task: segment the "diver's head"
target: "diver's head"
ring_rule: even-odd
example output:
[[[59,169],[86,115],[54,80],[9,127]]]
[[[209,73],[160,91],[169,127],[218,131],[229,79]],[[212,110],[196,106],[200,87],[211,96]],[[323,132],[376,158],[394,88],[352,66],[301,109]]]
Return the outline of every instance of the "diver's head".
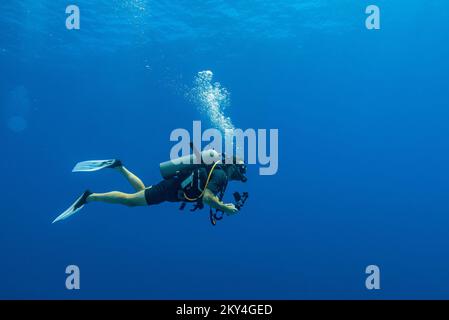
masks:
[[[245,175],[247,171],[247,167],[242,159],[239,158],[233,155],[231,159],[231,157],[224,157],[225,159],[225,168],[227,175],[230,180],[245,182],[247,181],[247,177]]]

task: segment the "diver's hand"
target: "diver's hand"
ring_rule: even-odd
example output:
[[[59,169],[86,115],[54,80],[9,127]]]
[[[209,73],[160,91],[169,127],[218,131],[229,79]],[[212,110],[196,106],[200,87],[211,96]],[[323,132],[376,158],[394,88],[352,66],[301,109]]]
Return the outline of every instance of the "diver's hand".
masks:
[[[237,213],[238,213],[238,209],[236,208],[234,204],[230,203],[226,204],[220,201],[219,198],[214,195],[210,190],[206,188],[203,197],[203,203],[204,203],[208,205],[213,209],[217,209],[224,212],[227,215],[233,215]]]
[[[238,213],[239,211],[235,206],[234,204],[230,203],[226,204],[224,204],[222,210],[228,215],[233,215]]]

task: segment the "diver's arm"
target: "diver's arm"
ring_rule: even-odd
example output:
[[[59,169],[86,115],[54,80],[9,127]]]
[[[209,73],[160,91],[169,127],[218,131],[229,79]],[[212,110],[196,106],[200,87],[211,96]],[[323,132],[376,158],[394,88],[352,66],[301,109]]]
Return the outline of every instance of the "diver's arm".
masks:
[[[203,196],[203,203],[204,203],[215,209],[221,210],[222,211],[228,214],[234,214],[238,212],[238,210],[231,202],[230,204],[226,204],[219,200],[219,198],[213,194],[207,187]]]

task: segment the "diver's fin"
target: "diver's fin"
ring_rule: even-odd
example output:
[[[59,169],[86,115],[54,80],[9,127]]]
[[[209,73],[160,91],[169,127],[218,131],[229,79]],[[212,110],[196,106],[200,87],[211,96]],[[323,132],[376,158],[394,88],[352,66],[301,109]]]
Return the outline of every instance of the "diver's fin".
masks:
[[[86,198],[93,193],[88,190],[86,190],[70,207],[55,219],[52,223],[52,224],[59,221],[64,220],[73,215],[82,209],[86,203]]]
[[[100,170],[106,168],[115,168],[122,165],[121,161],[117,159],[111,159],[109,160],[93,160],[80,162],[76,164],[72,171],[73,172],[91,172]]]

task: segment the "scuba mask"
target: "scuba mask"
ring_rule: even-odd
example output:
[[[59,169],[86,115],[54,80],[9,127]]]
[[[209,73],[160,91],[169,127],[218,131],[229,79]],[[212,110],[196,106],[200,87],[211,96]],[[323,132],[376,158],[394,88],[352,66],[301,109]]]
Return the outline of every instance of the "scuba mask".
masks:
[[[229,176],[231,180],[235,180],[245,182],[247,181],[247,177],[245,175],[247,171],[247,166],[244,164],[233,164],[230,168]]]

